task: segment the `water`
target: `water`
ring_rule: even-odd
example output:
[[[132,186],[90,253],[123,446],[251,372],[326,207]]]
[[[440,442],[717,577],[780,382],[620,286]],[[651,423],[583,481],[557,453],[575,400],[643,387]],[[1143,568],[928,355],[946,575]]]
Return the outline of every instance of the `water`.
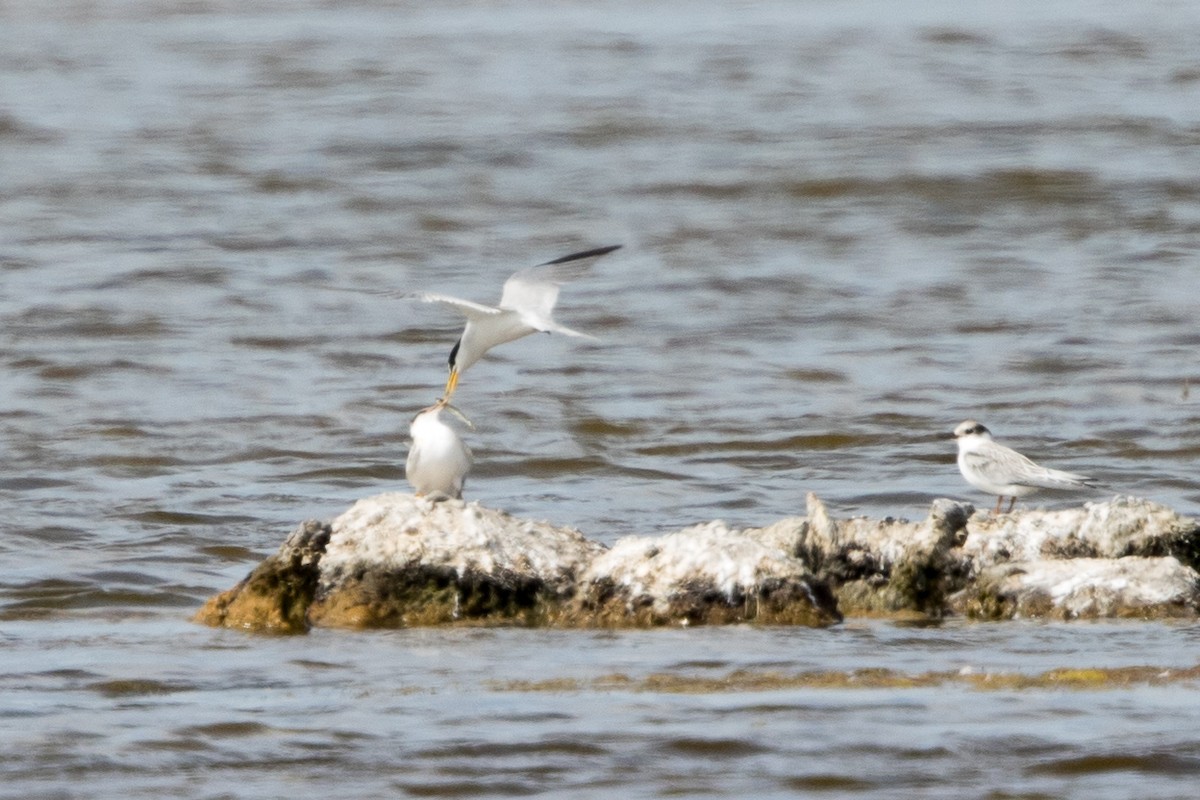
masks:
[[[439,392],[459,320],[385,293],[427,289],[493,302],[511,270],[593,245],[625,244],[561,297],[559,319],[601,342],[535,337],[500,348],[466,374],[455,400],[478,424],[468,496],[515,513],[573,525],[602,541],[719,518],[750,526],[802,511],[805,491],[816,491],[836,513],[920,517],[939,495],[987,503],[958,478],[948,431],[967,415],[1047,464],[1100,477],[1109,494],[1134,493],[1198,514],[1197,234],[1200,230],[1200,10],[1187,3],[890,4],[873,2],[639,3],[124,2],[44,4],[17,0],[0,5],[0,566],[0,680],[5,792],[15,796],[276,797],[286,793],[625,796],[705,795],[1190,797],[1200,765],[1194,684],[1184,680],[1091,691],[980,688],[957,680],[933,687],[658,690],[650,676],[887,668],[914,675],[951,670],[1039,673],[1062,667],[1196,666],[1194,624],[970,625],[917,629],[854,621],[831,631],[740,629],[609,634],[514,631],[318,632],[300,639],[253,638],[189,625],[191,610],[238,579],[304,517],[330,518],[364,495],[402,486],[407,421]],[[534,692],[504,681],[548,681]]]

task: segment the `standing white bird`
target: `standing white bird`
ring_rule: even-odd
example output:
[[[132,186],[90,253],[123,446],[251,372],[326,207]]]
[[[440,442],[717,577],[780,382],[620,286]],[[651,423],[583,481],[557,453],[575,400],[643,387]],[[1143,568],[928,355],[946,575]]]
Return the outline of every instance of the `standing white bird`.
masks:
[[[958,425],[953,434],[958,446],[957,464],[961,473],[968,483],[980,490],[997,496],[996,514],[1000,514],[1000,507],[1004,497],[1011,497],[1007,512],[1011,512],[1017,497],[1027,495],[1041,488],[1078,488],[1095,486],[1091,477],[1042,467],[1021,454],[994,441],[990,431],[983,425],[969,418]]]
[[[442,412],[447,411],[473,430],[474,426],[466,417],[443,398],[416,415],[409,428],[412,440],[406,462],[406,478],[413,487],[417,496],[428,495],[461,499],[464,480],[472,465],[472,454],[455,428],[442,417]]]
[[[456,310],[468,319],[463,332],[451,351],[448,362],[450,372],[442,397],[448,400],[456,389],[460,374],[476,362],[491,348],[536,332],[555,332],[575,337],[594,338],[556,323],[551,316],[562,284],[583,276],[598,257],[619,249],[622,245],[614,245],[571,254],[536,266],[523,269],[510,276],[505,283],[498,306],[490,306],[441,294],[419,293],[414,295],[423,301],[440,303]]]

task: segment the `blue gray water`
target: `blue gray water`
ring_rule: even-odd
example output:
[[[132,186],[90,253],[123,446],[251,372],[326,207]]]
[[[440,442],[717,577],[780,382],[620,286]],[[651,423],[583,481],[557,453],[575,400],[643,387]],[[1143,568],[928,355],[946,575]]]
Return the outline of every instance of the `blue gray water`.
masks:
[[[1170,670],[1198,663],[1194,624],[898,626],[855,622],[827,631],[740,629],[609,634],[514,631],[415,631],[264,639],[194,627],[186,619],[206,597],[233,584],[305,517],[331,518],[364,495],[402,487],[407,421],[439,393],[459,320],[395,295],[423,288],[493,302],[510,271],[588,246],[625,244],[560,297],[559,319],[600,341],[534,337],[498,349],[465,375],[455,401],[477,424],[469,499],[580,529],[602,541],[715,519],[758,525],[800,511],[813,490],[837,513],[920,517],[939,495],[987,503],[956,475],[950,429],[970,415],[1040,461],[1100,478],[1099,493],[1034,498],[1052,506],[1128,492],[1199,512],[1200,272],[1200,9],[1189,3],[702,2],[456,3],[8,1],[0,6],[0,732],[6,796],[275,797],[286,794],[674,796],[722,795],[1191,797],[1200,766],[1195,685],[1175,683],[1093,691],[862,688],[673,694],[588,683],[594,676],[781,670],[1023,671],[1144,664]],[[513,691],[506,678],[564,680],[562,691]]]

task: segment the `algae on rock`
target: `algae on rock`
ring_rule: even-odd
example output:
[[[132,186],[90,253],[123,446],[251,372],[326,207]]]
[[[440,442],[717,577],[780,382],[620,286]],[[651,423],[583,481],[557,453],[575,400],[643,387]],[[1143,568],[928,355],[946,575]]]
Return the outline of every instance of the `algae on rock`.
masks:
[[[762,528],[736,529],[716,521],[656,537],[625,537],[608,549],[575,530],[522,519],[472,503],[389,493],[362,499],[330,524],[307,522],[236,587],[209,600],[195,618],[208,624],[267,631],[303,631],[310,625],[362,628],[463,623],[575,627],[738,623],[827,625],[853,614],[921,615],[934,619],[950,612],[989,619],[1014,617],[1177,616],[1200,614],[1200,577],[1194,568],[1200,548],[1200,524],[1149,501],[1126,497],[1059,511],[1027,510],[995,516],[949,500],[935,499],[925,520],[834,519],[816,495],[808,495],[806,517],[789,517]]]
[[[916,523],[905,520],[857,518],[834,520],[816,494],[808,493],[807,500],[809,524],[795,547],[816,573],[830,581],[843,614],[893,613],[905,611],[940,617],[945,609],[945,598],[968,580],[969,568],[957,549],[965,535],[964,530],[973,510],[972,506],[943,499],[934,500],[927,519]]]
[[[214,626],[267,632],[298,633],[308,630],[307,612],[316,592],[319,578],[318,565],[330,539],[331,529],[328,523],[310,520],[301,524],[282,544],[277,553],[267,558],[236,586],[211,598],[194,616],[195,621]]]
[[[516,518],[495,510],[457,500],[433,501],[398,492],[362,499],[332,522],[332,536],[320,565],[320,584],[309,615],[313,624],[343,627],[388,627],[441,624],[461,621],[537,625],[551,621],[573,586],[575,574],[605,548],[574,530]]]
[[[832,595],[799,558],[759,539],[762,530],[734,530],[719,521],[691,527],[660,537],[625,537],[595,559],[580,576],[572,616],[577,625],[648,626],[671,624],[719,624],[750,621],[766,624],[826,625],[842,619]]]

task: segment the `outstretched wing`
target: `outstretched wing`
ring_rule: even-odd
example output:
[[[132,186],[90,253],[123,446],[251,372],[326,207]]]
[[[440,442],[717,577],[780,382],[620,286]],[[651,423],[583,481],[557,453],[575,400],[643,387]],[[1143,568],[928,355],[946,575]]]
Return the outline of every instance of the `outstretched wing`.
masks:
[[[549,321],[562,284],[583,277],[590,269],[597,258],[620,248],[620,244],[570,254],[536,266],[523,269],[515,273],[505,282],[499,306],[503,309],[509,309]]]
[[[423,292],[406,295],[427,302],[438,303],[456,311],[469,319],[484,318],[502,313],[501,309],[450,296]]]
[[[595,341],[599,341],[598,337],[571,329],[552,321],[547,325],[543,327],[542,332],[556,333],[572,337]]]

